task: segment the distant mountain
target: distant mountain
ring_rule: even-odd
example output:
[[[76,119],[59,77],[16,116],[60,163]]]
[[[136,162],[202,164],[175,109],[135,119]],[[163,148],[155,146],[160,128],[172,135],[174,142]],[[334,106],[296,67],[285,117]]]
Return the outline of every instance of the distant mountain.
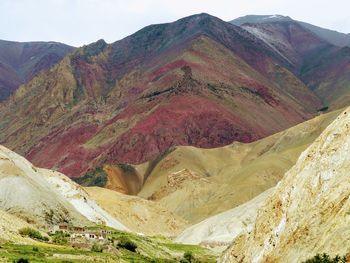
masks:
[[[149,26],[122,40],[109,44],[101,40],[77,50],[63,59],[59,64],[35,78],[16,92],[14,96],[0,107],[4,117],[0,121],[0,142],[25,155],[37,165],[58,169],[71,177],[96,173],[105,164],[131,163],[135,164],[150,160],[174,145],[190,145],[207,148],[223,146],[235,141],[250,142],[287,128],[312,117],[322,105],[320,101],[294,73],[296,69],[291,62],[269,45],[246,30],[206,14],[201,14],[184,18],[172,23]],[[115,182],[133,191],[139,191],[142,179],[134,176],[132,189],[121,178]]]
[[[255,23],[247,23],[240,26],[258,38],[259,38],[281,55],[294,66],[295,73],[298,74],[306,59],[312,55],[322,53],[324,49],[334,48],[334,46],[325,41],[302,26],[299,23],[292,20],[287,20],[281,19],[273,22]]]
[[[275,15],[248,15],[246,16],[240,17],[231,21],[231,23],[240,26],[247,23],[266,23],[286,21],[294,21],[298,23],[306,29],[310,30],[312,32],[322,39],[334,45],[342,47],[346,46],[350,46],[350,34],[341,33],[336,31],[327,29],[320,27],[304,22],[294,20],[287,16]]]
[[[299,21],[298,21],[301,25],[307,29],[308,29],[323,39],[334,45],[342,47],[346,46],[350,46],[350,35],[349,33],[347,34],[327,29],[320,27],[307,23]]]
[[[53,42],[16,42],[0,40],[0,101],[4,100],[22,84],[27,82],[33,78],[37,73],[52,66],[62,59],[66,54],[74,50],[74,48],[64,44]]]
[[[350,102],[350,47],[344,47],[342,48],[330,48],[326,49],[321,53],[309,57],[301,70],[301,77],[308,86],[323,100],[325,104],[331,108],[336,108],[348,106]]]
[[[278,16],[249,16],[237,19],[237,21],[246,22],[240,26],[253,34],[260,39],[273,48],[294,65],[296,69],[295,73],[322,101],[327,106],[334,109],[346,106],[350,104],[350,47],[339,47],[328,43],[314,32],[312,32],[301,23],[293,20],[288,17]],[[250,20],[255,23],[246,23]]]

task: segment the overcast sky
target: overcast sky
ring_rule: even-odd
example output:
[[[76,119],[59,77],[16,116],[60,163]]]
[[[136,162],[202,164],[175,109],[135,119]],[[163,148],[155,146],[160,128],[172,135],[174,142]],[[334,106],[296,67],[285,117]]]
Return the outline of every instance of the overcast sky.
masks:
[[[350,0],[279,0],[179,0],[0,0],[0,39],[19,41],[34,41],[38,40],[49,41],[57,41],[77,46],[90,43],[102,38],[109,42],[113,42],[126,36],[150,24],[170,22],[189,15],[205,12],[225,20],[230,20],[248,14],[279,14],[291,16],[292,18],[346,33],[350,33],[350,20],[349,16]]]

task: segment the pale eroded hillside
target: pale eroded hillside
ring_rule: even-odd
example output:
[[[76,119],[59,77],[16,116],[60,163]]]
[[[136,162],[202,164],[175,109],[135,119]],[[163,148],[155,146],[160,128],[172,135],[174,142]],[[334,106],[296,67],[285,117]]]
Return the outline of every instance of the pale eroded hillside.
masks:
[[[287,172],[285,176],[258,212],[255,225],[252,231],[236,239],[223,258],[222,262],[250,262],[254,263],[263,262],[300,262],[319,253],[346,255],[350,250],[350,242],[348,238],[350,231],[349,225],[350,197],[349,179],[350,161],[350,118],[349,114],[350,108],[347,108],[318,138],[307,150],[302,153],[295,166]]]

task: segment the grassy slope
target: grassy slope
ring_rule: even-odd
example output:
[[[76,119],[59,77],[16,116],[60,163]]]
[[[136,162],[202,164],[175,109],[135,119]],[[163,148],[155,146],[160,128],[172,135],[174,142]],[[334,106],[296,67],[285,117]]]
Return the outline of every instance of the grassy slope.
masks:
[[[260,193],[273,186],[280,180],[285,172],[293,165],[300,154],[341,111],[334,111],[320,116],[279,133],[250,144],[235,143],[226,147],[206,150],[192,147],[178,147],[166,154],[155,163],[147,163],[136,167],[139,172],[145,174],[148,178],[139,196],[146,198],[157,200],[163,205],[192,223],[198,222],[210,216],[237,206],[248,201]]]
[[[208,263],[215,262],[215,254],[208,250],[198,246],[188,245],[176,244],[165,238],[159,237],[146,237],[124,232],[114,231],[111,236],[116,239],[125,237],[137,244],[137,253],[122,248],[116,249],[111,247],[107,250],[101,253],[95,252],[91,252],[90,249],[79,249],[68,246],[62,246],[39,243],[35,245],[25,245],[9,243],[2,244],[0,248],[0,262],[12,262],[21,258],[27,259],[31,262],[94,262],[98,261],[113,262],[169,262],[179,262],[185,252],[191,252],[199,262]]]

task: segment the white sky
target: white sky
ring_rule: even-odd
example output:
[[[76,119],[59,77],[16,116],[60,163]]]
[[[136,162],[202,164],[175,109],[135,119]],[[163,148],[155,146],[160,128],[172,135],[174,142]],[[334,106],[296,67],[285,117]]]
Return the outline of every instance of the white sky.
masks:
[[[346,33],[350,33],[350,18],[349,14],[350,0],[273,0],[207,0],[0,0],[0,39],[19,41],[57,41],[76,46],[90,43],[102,38],[109,42],[114,42],[150,24],[170,22],[189,15],[205,12],[225,20],[230,20],[248,14],[278,14],[287,15],[295,19],[311,23],[320,26]]]

